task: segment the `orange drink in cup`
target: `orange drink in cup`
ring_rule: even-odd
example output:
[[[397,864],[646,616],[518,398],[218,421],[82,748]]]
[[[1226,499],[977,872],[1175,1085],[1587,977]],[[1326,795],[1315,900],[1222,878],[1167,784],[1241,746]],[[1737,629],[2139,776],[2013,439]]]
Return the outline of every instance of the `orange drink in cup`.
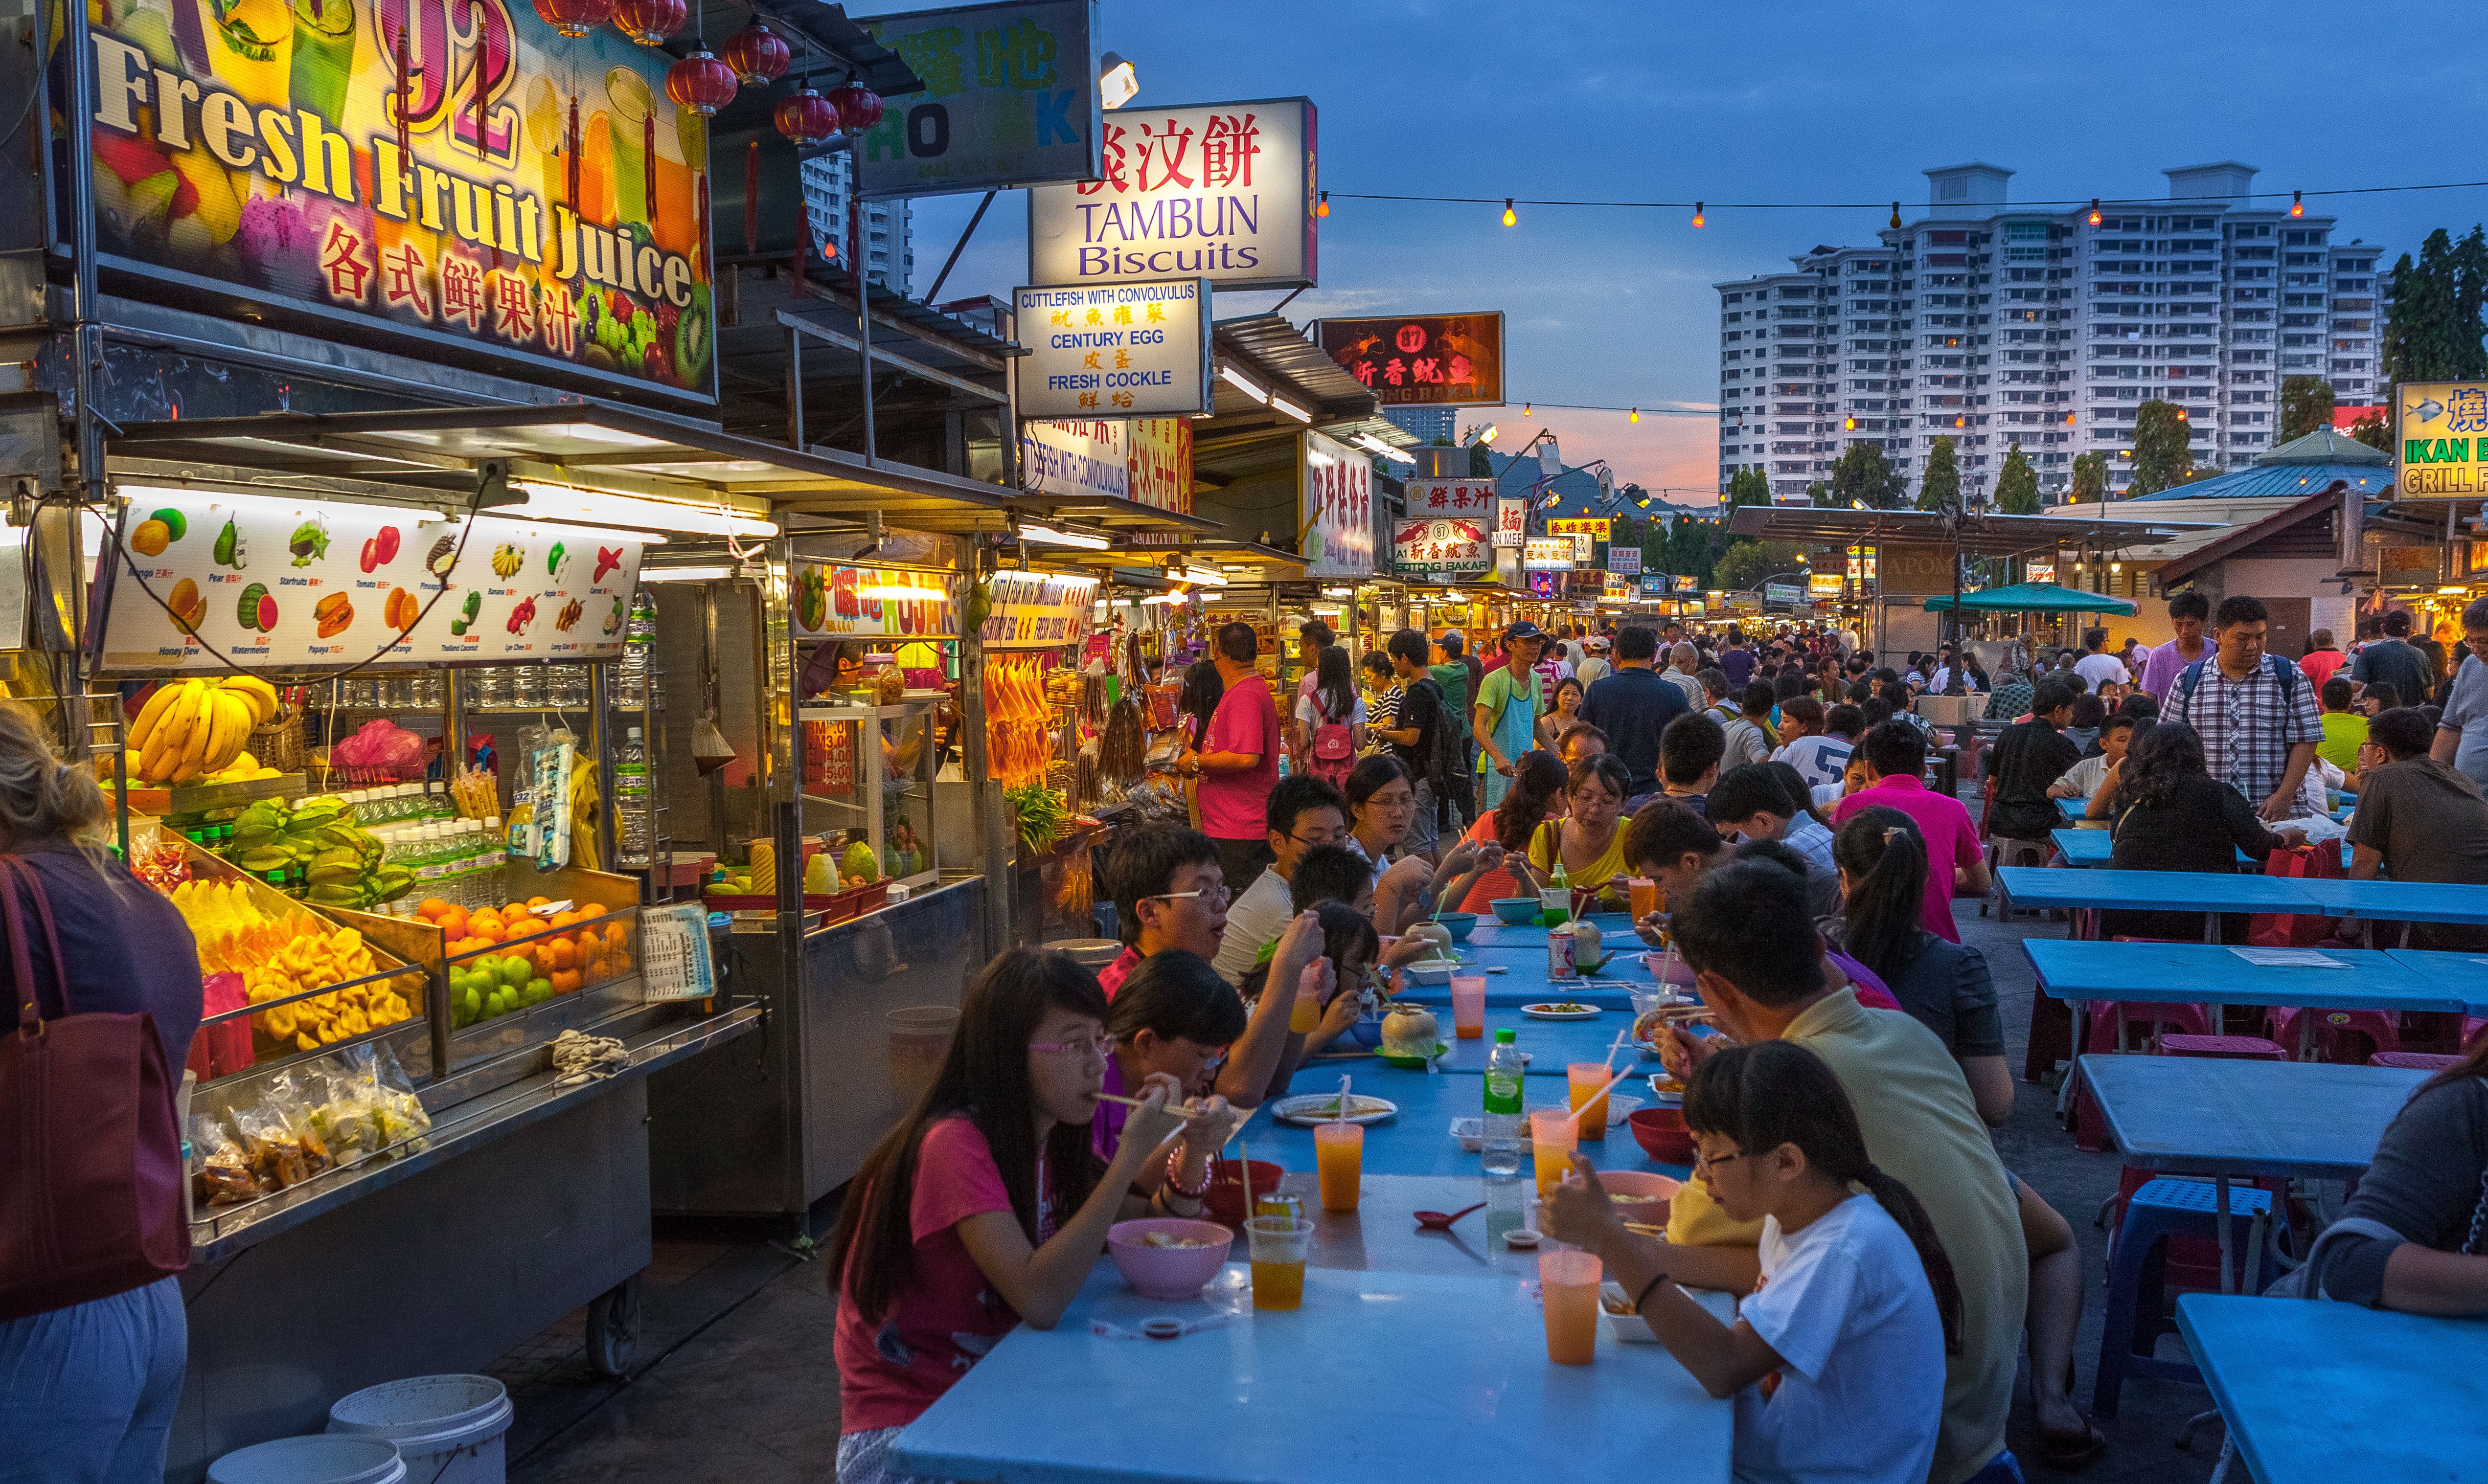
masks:
[[[1361,1158],[1365,1130],[1361,1125],[1340,1122],[1315,1124],[1314,1133],[1321,1208],[1327,1212],[1351,1213],[1357,1211],[1361,1182]]]
[[[1569,1104],[1576,1114],[1577,1139],[1593,1141],[1603,1141],[1608,1116],[1607,1090],[1613,1078],[1606,1064],[1582,1062],[1567,1064]]]
[[[1484,975],[1454,975],[1449,980],[1456,1039],[1482,1039],[1484,1035],[1485,979]]]
[[[1541,1254],[1539,1264],[1548,1358],[1556,1364],[1589,1365],[1595,1358],[1599,1312],[1598,1296],[1602,1275],[1602,1261],[1591,1252],[1558,1249]]]
[[[1659,900],[1659,886],[1654,880],[1637,877],[1629,879],[1629,911],[1637,923],[1658,910]]]
[[[1258,1310],[1295,1310],[1301,1306],[1305,1271],[1313,1226],[1310,1220],[1281,1217],[1257,1217],[1246,1222],[1252,1273],[1254,1307]]]
[[[1572,1155],[1578,1145],[1574,1113],[1569,1108],[1533,1110],[1529,1115],[1537,1193],[1540,1199],[1544,1200],[1570,1170]]]

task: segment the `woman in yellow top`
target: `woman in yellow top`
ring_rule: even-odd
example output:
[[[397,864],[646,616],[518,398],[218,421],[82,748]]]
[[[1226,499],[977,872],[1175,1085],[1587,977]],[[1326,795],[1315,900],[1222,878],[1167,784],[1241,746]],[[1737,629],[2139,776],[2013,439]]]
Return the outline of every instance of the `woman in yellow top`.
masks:
[[[1569,769],[1565,793],[1567,807],[1565,818],[1548,820],[1532,834],[1527,860],[1542,876],[1551,874],[1559,855],[1568,880],[1576,894],[1595,890],[1603,904],[1623,905],[1628,899],[1621,811],[1629,790],[1631,776],[1622,762],[1610,754],[1583,758]]]

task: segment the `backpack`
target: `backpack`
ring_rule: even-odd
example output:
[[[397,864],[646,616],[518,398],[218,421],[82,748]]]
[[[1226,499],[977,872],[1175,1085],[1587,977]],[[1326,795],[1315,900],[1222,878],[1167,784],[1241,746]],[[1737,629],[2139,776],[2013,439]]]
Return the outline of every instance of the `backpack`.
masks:
[[[1309,749],[1307,772],[1343,789],[1355,762],[1352,736],[1347,725],[1330,717],[1320,692],[1317,688],[1311,696],[1317,719]]]
[[[2278,672],[2282,707],[2293,710],[2296,703],[2295,686],[2304,680],[2304,672],[2296,665],[2269,654],[2263,657],[2267,672]],[[2206,665],[2212,663],[2215,656],[2207,655],[2186,667],[2179,677],[2174,693],[2179,704],[2187,704],[2198,686]]]
[[[1436,720],[1432,730],[1431,744],[1420,761],[1427,781],[1438,800],[1454,798],[1454,791],[1466,776],[1465,742],[1453,724],[1452,714],[1441,686],[1428,677],[1405,687],[1405,694],[1414,695],[1421,687],[1429,691],[1434,704]],[[1403,720],[1407,703],[1403,694],[1402,713]]]

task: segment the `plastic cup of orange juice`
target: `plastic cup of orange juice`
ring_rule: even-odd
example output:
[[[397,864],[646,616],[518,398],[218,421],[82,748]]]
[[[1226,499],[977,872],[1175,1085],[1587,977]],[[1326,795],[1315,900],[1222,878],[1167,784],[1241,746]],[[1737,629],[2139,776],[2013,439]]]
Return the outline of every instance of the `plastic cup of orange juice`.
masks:
[[[1537,1193],[1540,1199],[1545,1199],[1570,1169],[1572,1156],[1577,1146],[1577,1127],[1573,1110],[1566,1108],[1533,1110],[1529,1115]]]
[[[1486,977],[1482,975],[1455,975],[1449,980],[1456,1039],[1483,1039]]]
[[[1252,1273],[1254,1307],[1258,1310],[1294,1310],[1301,1306],[1305,1270],[1313,1226],[1309,1219],[1282,1217],[1255,1217],[1246,1222]]]
[[[1654,880],[1635,877],[1629,879],[1629,911],[1637,923],[1658,910],[1659,896],[1658,884]]]
[[[1541,1254],[1539,1264],[1548,1358],[1554,1364],[1589,1365],[1595,1358],[1598,1319],[1598,1298],[1603,1265],[1597,1255],[1583,1251],[1559,1249]]]
[[[1357,1211],[1361,1182],[1361,1159],[1365,1131],[1362,1125],[1340,1122],[1315,1124],[1314,1133],[1321,1208],[1328,1212],[1350,1213]]]
[[[1607,1089],[1613,1078],[1606,1063],[1579,1062],[1567,1064],[1568,1087],[1570,1106],[1576,1112],[1577,1137],[1582,1140],[1603,1141],[1608,1117]]]

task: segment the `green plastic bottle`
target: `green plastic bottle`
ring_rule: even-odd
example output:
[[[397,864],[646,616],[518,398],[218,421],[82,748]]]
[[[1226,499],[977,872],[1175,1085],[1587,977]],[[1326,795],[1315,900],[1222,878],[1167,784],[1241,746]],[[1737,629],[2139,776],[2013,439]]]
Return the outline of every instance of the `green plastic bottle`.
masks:
[[[1542,926],[1551,929],[1566,923],[1570,917],[1570,889],[1568,873],[1562,861],[1559,844],[1550,875],[1541,892]]]
[[[1507,1179],[1517,1177],[1521,1150],[1527,1140],[1523,1097],[1523,1067],[1513,1029],[1498,1029],[1484,1079],[1484,1113],[1481,1148],[1484,1173],[1490,1178]]]

